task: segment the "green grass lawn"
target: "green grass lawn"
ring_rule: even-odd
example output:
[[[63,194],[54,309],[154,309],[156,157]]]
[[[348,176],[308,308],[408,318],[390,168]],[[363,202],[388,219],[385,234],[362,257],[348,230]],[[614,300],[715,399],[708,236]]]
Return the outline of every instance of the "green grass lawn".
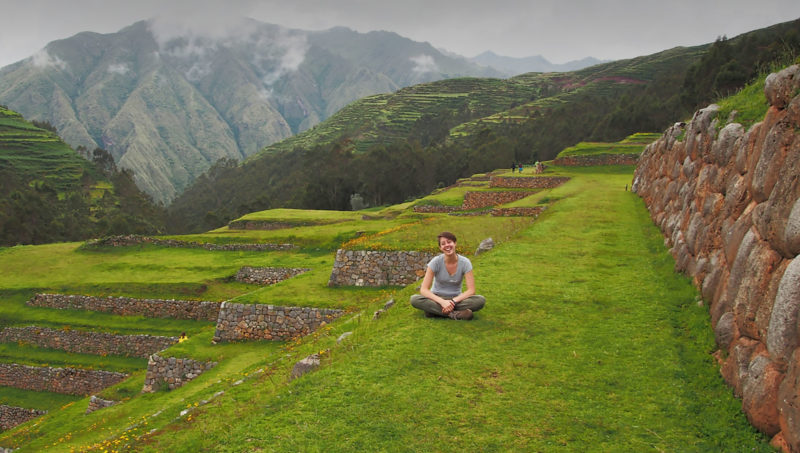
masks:
[[[214,326],[198,324],[187,342],[171,347],[169,355],[219,361],[219,365],[180,389],[139,396],[142,374],[103,392],[105,396],[123,400],[123,404],[84,416],[85,401],[78,400],[10,433],[0,433],[0,445],[32,451],[354,451],[772,451],[765,438],[750,427],[710,355],[715,346],[706,308],[697,305],[698,293],[687,279],[672,272],[674,263],[639,197],[623,189],[632,177],[631,167],[553,169],[573,178],[559,188],[544,192],[548,209],[534,221],[529,218],[454,217],[443,215],[408,217],[402,223],[379,219],[366,239],[377,248],[417,249],[435,241],[436,232],[446,228],[458,234],[461,252],[470,256],[481,239],[492,235],[498,246],[473,260],[479,292],[487,297],[487,305],[470,323],[426,318],[407,304],[417,285],[400,288],[326,288],[333,253],[263,254],[263,261],[312,266],[312,271],[271,287],[242,290],[236,300],[267,303],[290,300],[347,307],[351,312],[302,341],[239,343],[210,346]],[[78,255],[93,271],[85,275],[76,271],[58,285],[99,285],[107,279],[122,289],[119,272],[133,264],[130,280],[141,293],[159,289],[145,285],[148,277],[174,290],[180,283],[215,282],[241,262],[255,259],[232,252],[172,251],[148,247],[102,252],[74,251],[74,245],[53,245],[38,258],[56,269],[67,256]],[[323,352],[323,367],[289,383],[291,364],[313,352]],[[2,284],[27,288],[44,284],[44,276],[22,274]],[[105,275],[105,266],[91,267],[97,256],[118,264],[116,279]],[[375,321],[371,314],[392,296],[397,305]],[[2,258],[28,259],[14,248],[0,252]],[[322,237],[328,225],[317,225],[313,234]],[[335,340],[346,330],[354,333],[340,344]],[[25,289],[9,290],[12,301]],[[149,271],[147,261],[165,264]],[[48,256],[65,252],[60,260]]]

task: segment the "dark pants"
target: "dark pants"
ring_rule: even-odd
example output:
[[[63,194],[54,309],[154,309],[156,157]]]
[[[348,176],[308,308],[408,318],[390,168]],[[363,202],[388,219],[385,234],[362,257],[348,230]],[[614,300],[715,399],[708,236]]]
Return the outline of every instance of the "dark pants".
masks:
[[[412,306],[425,312],[438,316],[446,317],[447,315],[443,314],[441,306],[437,302],[419,294],[411,295],[410,301]],[[484,307],[486,301],[483,295],[474,295],[457,303],[456,304],[454,310],[462,310],[469,309],[473,312],[478,311]]]

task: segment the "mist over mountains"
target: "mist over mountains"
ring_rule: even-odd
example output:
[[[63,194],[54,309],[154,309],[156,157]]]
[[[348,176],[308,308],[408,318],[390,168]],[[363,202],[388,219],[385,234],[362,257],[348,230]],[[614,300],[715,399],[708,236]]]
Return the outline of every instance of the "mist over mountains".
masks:
[[[51,43],[34,56],[0,69],[0,101],[29,119],[50,122],[70,145],[88,149],[103,148],[112,154],[120,167],[134,171],[137,184],[159,202],[168,203],[220,158],[243,159],[270,144],[312,127],[356,99],[420,83],[461,76],[502,77],[503,72],[440,52],[429,44],[415,42],[390,32],[358,33],[342,27],[318,32],[295,30],[247,19],[233,27],[217,30],[192,31],[156,21],[141,21],[112,34],[85,32]]]
[[[530,72],[566,72],[579,70],[587,67],[606,62],[592,57],[588,57],[578,60],[571,61],[561,64],[552,63],[540,55],[522,58],[509,57],[500,55],[490,51],[487,51],[469,59],[470,61],[499,70],[509,76],[513,76]]]

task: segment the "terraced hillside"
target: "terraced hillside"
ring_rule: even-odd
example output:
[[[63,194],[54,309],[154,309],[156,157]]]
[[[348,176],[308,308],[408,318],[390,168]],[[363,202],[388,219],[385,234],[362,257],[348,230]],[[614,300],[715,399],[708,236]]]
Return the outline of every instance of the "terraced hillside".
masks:
[[[18,113],[0,106],[0,171],[10,171],[21,179],[32,182],[39,181],[46,182],[56,190],[60,192],[72,190],[81,183],[81,179],[85,176],[98,177],[98,173],[90,162],[81,157],[53,132],[35,126],[26,120]]]
[[[0,403],[49,410],[47,414],[0,435],[0,446],[27,451],[239,451],[265,449],[280,451],[351,451],[355,449],[461,451],[465,450],[636,449],[646,446],[661,450],[769,450],[764,440],[749,427],[706,352],[712,343],[706,311],[695,304],[695,293],[688,281],[673,274],[671,261],[639,198],[619,188],[631,178],[632,167],[549,168],[543,177],[567,177],[570,181],[557,188],[534,191],[511,206],[544,208],[537,217],[414,212],[426,200],[358,212],[273,210],[250,214],[240,221],[263,222],[246,230],[241,222],[197,235],[161,238],[216,245],[292,243],[295,249],[255,252],[166,247],[162,245],[85,246],[73,243],[0,249],[0,319],[4,328],[30,325],[59,330],[176,336],[185,331],[189,339],[160,352],[159,356],[217,363],[181,387],[142,394],[145,372],[142,360],[71,354],[21,343],[4,344],[0,364],[21,361],[36,368],[48,364],[83,368],[124,370],[131,377],[96,394],[117,404],[86,414],[89,398],[0,388]],[[372,287],[327,286],[336,249],[435,251],[434,236],[445,229],[457,232],[460,251],[474,261],[479,290],[490,302],[471,322],[427,319],[405,303],[417,285]],[[346,314],[310,335],[290,341],[213,343],[214,323],[25,306],[35,292],[221,301],[233,303],[344,309]],[[241,266],[308,268],[309,272],[266,286],[236,282],[232,277]],[[502,193],[513,189],[491,188],[489,175],[477,175],[430,196],[448,205],[463,202],[471,192]],[[311,355],[319,358],[319,370],[293,379],[294,364]],[[471,254],[485,237],[492,237],[496,248],[475,258]],[[510,177],[510,172],[499,170],[492,175]]]
[[[401,89],[393,93],[368,96],[349,105],[338,112],[330,119],[306,132],[297,135],[266,148],[262,153],[287,151],[297,148],[308,148],[335,141],[345,137],[352,139],[356,150],[364,152],[372,146],[410,139],[424,123],[434,121],[456,124],[470,119],[483,117],[509,108],[523,100],[537,99],[551,95],[558,88],[552,76],[546,73],[525,78],[507,80],[479,78],[462,78],[421,84]],[[257,155],[250,159],[258,159]]]
[[[142,233],[159,231],[163,226],[163,212],[137,189],[129,172],[117,172],[112,157],[100,150],[93,153],[94,163],[87,160],[63,142],[55,132],[39,127],[24,119],[19,113],[0,106],[0,245],[24,244],[81,239],[93,236],[125,231]]]

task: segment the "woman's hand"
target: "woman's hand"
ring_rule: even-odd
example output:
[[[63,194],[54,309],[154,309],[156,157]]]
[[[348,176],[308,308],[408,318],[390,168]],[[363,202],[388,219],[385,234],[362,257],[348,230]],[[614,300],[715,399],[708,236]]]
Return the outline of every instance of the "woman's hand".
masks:
[[[445,316],[446,315],[453,311],[455,307],[455,302],[452,300],[444,300],[443,298],[442,302],[438,302],[442,308],[442,312]]]

